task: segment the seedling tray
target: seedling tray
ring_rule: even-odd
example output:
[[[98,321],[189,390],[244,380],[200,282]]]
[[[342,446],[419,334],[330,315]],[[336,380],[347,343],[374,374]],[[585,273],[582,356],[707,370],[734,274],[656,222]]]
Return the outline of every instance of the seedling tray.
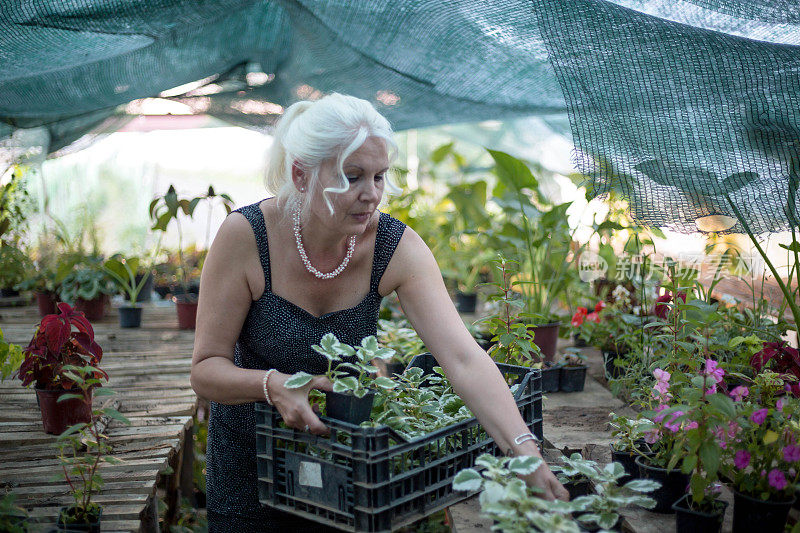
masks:
[[[459,470],[473,466],[476,458],[483,453],[502,454],[474,417],[408,441],[388,426],[365,428],[325,417],[321,420],[332,430],[328,438],[279,427],[280,413],[266,403],[258,402],[255,407],[259,499],[261,503],[344,531],[359,532],[378,532],[391,531],[419,520],[470,496],[465,493],[452,491],[452,480]],[[537,437],[542,438],[542,400],[540,371],[522,367],[498,364],[499,369],[511,381],[521,383],[515,395],[516,404],[528,426]],[[430,354],[423,354],[409,364],[430,372],[436,362]]]

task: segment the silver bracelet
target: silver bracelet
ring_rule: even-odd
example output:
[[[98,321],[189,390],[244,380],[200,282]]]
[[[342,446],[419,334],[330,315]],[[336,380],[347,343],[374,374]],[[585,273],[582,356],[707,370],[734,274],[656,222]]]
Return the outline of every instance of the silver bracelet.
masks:
[[[265,372],[263,379],[263,390],[266,401],[271,407],[273,404],[270,398],[268,388],[268,382],[270,377],[272,373],[276,372],[278,370],[273,368]]]
[[[538,444],[540,441],[540,439],[531,433],[529,432],[521,434],[514,438],[514,444],[519,445],[525,442],[532,440]],[[507,456],[511,457],[515,455],[513,450],[514,449],[510,447],[506,453],[506,457]]]

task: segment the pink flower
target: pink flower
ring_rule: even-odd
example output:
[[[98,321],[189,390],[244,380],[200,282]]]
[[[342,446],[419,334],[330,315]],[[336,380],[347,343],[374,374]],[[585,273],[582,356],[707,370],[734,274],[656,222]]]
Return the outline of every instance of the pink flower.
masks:
[[[716,437],[716,441],[720,448],[725,449],[727,448],[727,444],[726,440],[727,436],[725,430],[720,426],[716,426],[712,431],[713,435]]]
[[[717,383],[723,382],[723,377],[725,373],[723,369],[718,367],[718,363],[710,358],[705,361],[705,375],[713,377]]]
[[[745,450],[738,450],[735,455],[734,459],[734,463],[735,467],[741,470],[745,469],[750,463],[751,457],[750,453]]]
[[[654,417],[654,422],[658,423],[662,422],[665,416],[664,414],[659,414]],[[667,409],[667,405],[665,404],[661,404],[654,410],[659,413],[660,413]]]
[[[653,375],[659,383],[668,383],[671,377],[670,373],[659,368],[658,368],[653,371]]]
[[[646,432],[644,438],[646,443],[650,444],[654,444],[660,439],[661,433],[658,428],[653,428]]]
[[[683,429],[689,431],[687,430],[695,429],[699,427],[698,422],[694,421],[690,421]]]
[[[600,323],[600,318],[598,313],[597,312],[593,312],[586,315],[586,319],[593,322],[598,323]]]
[[[787,445],[783,450],[783,456],[785,461],[791,463],[796,462],[800,462],[800,447],[793,445]]]
[[[682,411],[675,411],[671,416],[669,421],[664,423],[664,426],[672,432],[675,433],[680,429],[680,423],[675,421],[684,414]]]
[[[749,395],[749,389],[745,386],[740,385],[734,388],[729,394],[733,400],[740,403],[743,399]]]
[[[754,423],[758,425],[762,424],[765,420],[767,416],[768,412],[768,408],[762,408],[752,413],[749,419]]]
[[[784,405],[784,401],[781,397],[781,399],[778,399],[776,405],[776,409],[781,412],[782,412]]]
[[[772,469],[768,475],[769,485],[777,490],[783,490],[787,485],[787,481],[783,472],[777,469]]]

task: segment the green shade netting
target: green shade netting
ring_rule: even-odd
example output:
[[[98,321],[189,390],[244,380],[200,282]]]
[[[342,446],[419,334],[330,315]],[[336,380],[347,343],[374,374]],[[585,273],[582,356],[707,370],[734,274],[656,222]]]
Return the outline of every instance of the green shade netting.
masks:
[[[573,135],[577,168],[588,176],[590,194],[599,196],[614,188],[630,200],[634,216],[643,223],[695,232],[697,218],[733,214],[733,203],[757,234],[798,226],[798,140],[800,136],[800,5],[784,0],[680,0],[643,2],[632,0],[532,0],[521,2],[356,1],[88,0],[30,0],[0,7],[0,146],[19,154],[30,138],[19,134],[35,127],[45,153],[53,153],[79,139],[116,129],[128,119],[120,106],[201,79],[197,87],[168,96],[195,111],[266,132],[286,104],[337,90],[368,99],[400,129],[447,123],[539,115],[557,132]],[[727,230],[742,231],[739,223]]]

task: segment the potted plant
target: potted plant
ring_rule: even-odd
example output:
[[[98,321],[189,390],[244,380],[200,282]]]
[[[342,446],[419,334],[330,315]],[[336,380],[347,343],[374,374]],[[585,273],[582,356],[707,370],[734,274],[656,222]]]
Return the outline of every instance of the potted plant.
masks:
[[[110,407],[92,410],[91,403],[91,393],[93,389],[104,395],[114,394],[107,388],[99,389],[105,380],[98,376],[99,370],[88,365],[82,366],[64,365],[63,372],[72,382],[78,392],[65,395],[60,401],[83,401],[90,413],[89,419],[72,425],[60,434],[55,444],[59,451],[59,459],[63,477],[74,499],[74,504],[60,508],[56,527],[60,531],[84,531],[92,533],[100,533],[101,527],[102,507],[92,500],[92,496],[100,491],[104,483],[98,468],[103,461],[112,464],[121,462],[110,455],[111,447],[101,425],[101,418],[113,419],[129,425],[130,421],[118,411]]]
[[[659,489],[659,483],[651,480],[633,480],[622,484],[622,480],[625,476],[625,469],[621,464],[614,462],[601,466],[594,461],[585,459],[577,452],[563,459],[563,464],[552,465],[553,470],[568,489],[577,479],[580,489],[575,491],[575,496],[570,492],[573,513],[585,531],[612,530],[618,531],[622,520],[619,510],[624,506],[635,505],[651,510],[655,505],[655,500],[642,494]]]
[[[410,324],[404,319],[393,320],[379,319],[378,323],[377,338],[381,346],[394,350],[394,356],[386,362],[378,359],[378,364],[385,364],[387,377],[397,374],[402,374],[413,357],[426,351],[424,344]]]
[[[563,392],[576,392],[583,391],[586,378],[587,368],[584,355],[574,350],[568,349],[564,356],[560,370],[559,390]]]
[[[653,410],[643,413],[653,424],[652,428],[646,432],[645,439],[654,453],[648,457],[640,456],[635,459],[641,478],[658,481],[662,486],[652,494],[657,503],[653,512],[668,513],[674,512],[671,505],[684,495],[689,482],[689,476],[676,467],[682,451],[678,445],[678,433],[692,422],[680,419],[684,413],[674,406],[670,408],[667,404],[672,397],[669,391],[671,374],[657,367],[653,372],[656,382],[652,389],[652,398],[658,402],[658,406]]]
[[[380,347],[375,336],[365,337],[357,348],[339,341],[333,333],[327,333],[322,338],[319,345],[313,345],[312,349],[326,357],[328,361],[328,371],[324,374],[333,384],[333,391],[326,391],[326,414],[332,418],[358,425],[369,418],[377,389],[393,389],[397,383],[385,376],[372,377],[379,370],[371,364],[373,359],[387,360],[393,358],[394,350]],[[305,372],[299,372],[292,375],[283,385],[287,388],[301,388],[315,377]],[[345,357],[354,359],[345,360]]]
[[[107,375],[101,370],[96,369],[102,357],[102,348],[95,342],[93,328],[83,313],[77,311],[64,302],[58,304],[59,314],[48,315],[42,319],[32,339],[22,352],[23,360],[17,373],[24,386],[35,385],[37,399],[42,415],[43,426],[47,433],[60,434],[70,425],[90,421],[92,388],[82,391],[85,398],[80,400],[69,397],[66,401],[60,401],[61,396],[74,393],[77,389],[77,384],[72,378],[73,374],[65,370],[65,366],[81,367],[86,366],[92,367],[95,380]]]
[[[564,297],[570,286],[579,282],[577,269],[571,268],[585,245],[576,244],[574,238],[575,230],[569,227],[567,213],[572,202],[554,204],[540,191],[538,181],[525,163],[503,152],[488,150],[495,163],[495,173],[500,181],[494,192],[494,201],[515,224],[505,225],[501,232],[487,232],[487,237],[515,243],[521,258],[521,267],[517,282],[522,289],[525,304],[524,315],[535,327],[535,338],[543,353],[546,361],[555,358],[560,320],[552,313],[560,298]]]
[[[116,291],[110,278],[103,270],[99,258],[90,257],[79,263],[62,279],[59,294],[60,300],[72,304],[76,311],[83,312],[89,321],[97,321],[102,320],[109,301],[109,296]]]
[[[757,375],[751,391],[738,391],[741,398],[749,397],[736,421],[736,432],[728,442],[727,451],[730,459],[723,464],[727,477],[731,480],[734,491],[734,512],[733,531],[737,533],[748,531],[783,532],[789,510],[796,500],[795,489],[800,478],[800,429],[796,423],[800,414],[800,406],[797,399],[784,394],[787,382],[775,372],[766,371]]]
[[[26,190],[25,175],[27,168],[19,165],[15,165],[9,179],[0,184],[0,297],[15,297],[19,295],[14,286],[24,280],[26,272],[30,267],[30,259],[22,251],[21,235],[25,232],[30,205],[30,198]]]
[[[676,513],[676,526],[678,533],[698,531],[720,532],[727,503],[719,499],[720,448],[726,445],[724,438],[729,429],[729,422],[736,417],[736,409],[731,398],[717,390],[723,381],[724,371],[715,360],[708,358],[699,372],[689,375],[680,388],[673,388],[674,400],[678,405],[680,416],[676,417],[674,423],[682,422],[680,431],[676,434],[676,450],[680,456],[680,468],[683,473],[690,474],[689,492],[671,506]]]
[[[511,267],[512,262],[501,255],[496,264],[500,274],[500,281],[489,283],[497,288],[497,292],[488,298],[492,303],[497,304],[498,312],[478,321],[486,324],[493,333],[491,340],[494,343],[488,351],[489,355],[497,362],[514,365],[542,369],[542,392],[555,392],[559,391],[560,375],[560,368],[558,364],[544,359],[541,348],[535,343],[534,326],[520,321],[518,311],[525,306],[513,290],[511,280],[514,273]]]
[[[649,420],[639,418],[633,419],[613,413],[609,415],[611,419],[610,425],[612,436],[616,439],[611,445],[612,461],[619,463],[624,467],[626,474],[618,481],[623,484],[630,480],[639,478],[639,469],[634,460],[639,456],[651,456],[652,452],[644,438],[646,429],[652,429],[653,425]]]
[[[103,269],[114,281],[120,289],[126,293],[130,305],[124,305],[119,308],[120,328],[136,328],[141,326],[142,309],[138,304],[138,296],[140,291],[144,286],[149,278],[149,272],[147,272],[137,280],[140,260],[135,257],[123,257],[118,255],[111,258],[103,264]]]

